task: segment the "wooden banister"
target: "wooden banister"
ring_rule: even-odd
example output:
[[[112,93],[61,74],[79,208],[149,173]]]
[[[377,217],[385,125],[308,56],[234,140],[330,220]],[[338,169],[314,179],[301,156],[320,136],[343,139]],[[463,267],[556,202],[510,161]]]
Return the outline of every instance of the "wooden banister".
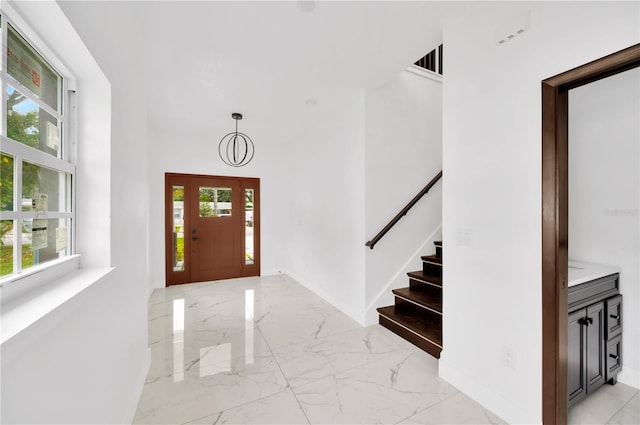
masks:
[[[405,216],[410,209],[441,179],[443,173],[440,171],[399,213],[377,234],[369,241],[364,244],[372,249],[373,249],[376,243],[404,216]]]

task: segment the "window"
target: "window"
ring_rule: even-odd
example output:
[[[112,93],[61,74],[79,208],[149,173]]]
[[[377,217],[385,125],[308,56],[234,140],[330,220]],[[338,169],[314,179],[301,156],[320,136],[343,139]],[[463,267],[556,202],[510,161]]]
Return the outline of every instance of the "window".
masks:
[[[52,65],[52,61],[60,63],[56,58],[41,53],[47,46],[37,46],[29,42],[27,37],[3,13],[0,17],[0,30],[3,49],[0,70],[2,97],[1,105],[0,138],[0,281],[8,279],[34,267],[69,256],[73,253],[75,214],[73,204],[75,165],[72,161],[74,154],[71,150],[70,135],[69,105],[73,100],[73,93],[67,91],[68,78]]]

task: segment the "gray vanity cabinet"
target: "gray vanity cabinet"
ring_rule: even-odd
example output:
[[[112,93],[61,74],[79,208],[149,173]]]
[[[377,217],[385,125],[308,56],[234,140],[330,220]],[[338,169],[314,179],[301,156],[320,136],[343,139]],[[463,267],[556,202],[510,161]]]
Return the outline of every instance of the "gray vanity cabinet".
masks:
[[[617,375],[621,366],[621,338],[622,324],[621,319],[622,297],[618,292],[618,274],[577,285],[569,288],[569,299],[567,377],[569,404],[570,406],[587,396],[606,382],[615,384]]]

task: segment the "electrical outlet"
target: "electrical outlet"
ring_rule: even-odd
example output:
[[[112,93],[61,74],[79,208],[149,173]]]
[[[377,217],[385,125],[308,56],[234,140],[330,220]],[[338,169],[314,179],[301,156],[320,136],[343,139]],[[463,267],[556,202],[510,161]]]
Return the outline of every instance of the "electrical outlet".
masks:
[[[514,370],[516,370],[516,354],[514,350],[508,347],[504,346],[502,348],[502,366]]]
[[[458,228],[456,232],[456,242],[457,246],[461,246],[470,247],[472,244],[472,231],[469,229]]]

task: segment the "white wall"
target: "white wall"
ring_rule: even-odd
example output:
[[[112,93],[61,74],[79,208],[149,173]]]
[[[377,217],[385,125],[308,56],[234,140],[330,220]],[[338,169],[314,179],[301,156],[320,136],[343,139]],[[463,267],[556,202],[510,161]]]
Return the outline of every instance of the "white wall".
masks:
[[[640,180],[640,67],[569,91],[569,259],[620,266],[620,291],[623,297],[623,371],[618,377],[621,382],[640,388],[640,283],[639,279],[640,255],[640,229],[638,219]]]
[[[440,376],[511,423],[541,423],[541,417],[541,99],[541,80],[639,42],[638,3],[591,2],[509,3],[452,4],[455,13],[444,24],[445,82],[443,86],[443,163],[445,175],[443,190],[443,238],[445,243],[443,350],[440,365]],[[526,20],[529,13],[531,25],[523,34],[502,45],[496,43],[511,22]],[[505,351],[513,355],[511,363],[505,361]]]
[[[380,87],[366,90],[365,115],[365,241],[374,237],[442,168],[442,78],[430,77],[403,70],[397,77]],[[442,222],[442,182],[439,182],[372,250],[366,247],[366,279],[365,298],[368,325],[377,322],[376,308],[393,303],[391,289],[408,285],[406,271],[419,270],[423,267],[419,256],[434,253],[433,240],[440,237],[439,229]],[[406,262],[411,270],[405,270]]]
[[[132,419],[147,370],[149,357],[146,341],[146,300],[148,281],[146,265],[146,202],[130,201],[146,196],[146,167],[143,154],[138,161],[128,160],[126,153],[132,152],[137,156],[147,148],[140,110],[121,84],[111,92],[108,81],[56,2],[19,2],[14,5],[25,19],[62,59],[78,79],[79,137],[79,156],[77,196],[78,245],[82,267],[115,266],[115,271],[59,307],[2,345],[2,422],[9,423],[124,423]],[[106,72],[112,83],[116,76]],[[117,19],[136,19],[130,16]],[[129,69],[133,79],[135,72]]]
[[[331,103],[318,106],[328,110],[320,121],[288,145],[287,167],[288,183],[283,198],[288,201],[285,208],[288,212],[285,235],[286,257],[286,270],[291,276],[359,322],[364,323],[364,117],[364,90],[345,91],[333,99]]]

